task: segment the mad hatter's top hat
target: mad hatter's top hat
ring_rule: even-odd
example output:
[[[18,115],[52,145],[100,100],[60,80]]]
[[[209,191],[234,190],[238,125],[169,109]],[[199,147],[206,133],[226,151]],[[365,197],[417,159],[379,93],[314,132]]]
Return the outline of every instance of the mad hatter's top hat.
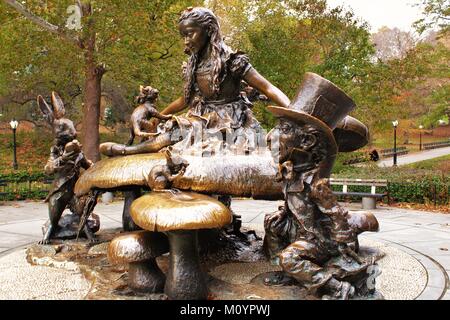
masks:
[[[288,119],[295,122],[313,125],[324,133],[338,147],[339,151],[346,152],[356,150],[368,143],[368,130],[366,126],[358,120],[348,115],[356,106],[353,100],[341,89],[331,82],[316,74],[307,72],[299,88],[295,97],[288,108],[269,106],[268,110],[273,113],[276,117]]]
[[[284,118],[293,122],[301,124],[309,124],[323,132],[328,145],[328,164],[323,164],[323,173],[329,174],[336,155],[339,149],[343,151],[354,149],[349,144],[357,145],[359,147],[366,143],[368,133],[367,129],[362,123],[355,119],[347,116],[356,106],[352,99],[342,90],[333,83],[314,73],[306,73],[303,81],[295,97],[288,108],[269,106],[268,110],[274,114],[277,118]],[[338,127],[339,135],[335,137],[332,131]],[[352,139],[348,139],[346,128],[349,128]],[[355,125],[349,127],[344,124],[351,123]],[[353,119],[357,121],[349,121]]]

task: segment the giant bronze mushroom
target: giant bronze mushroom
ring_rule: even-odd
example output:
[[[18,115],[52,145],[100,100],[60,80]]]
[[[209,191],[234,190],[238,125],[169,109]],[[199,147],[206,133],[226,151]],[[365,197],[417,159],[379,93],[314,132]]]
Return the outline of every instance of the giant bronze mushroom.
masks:
[[[163,273],[159,268],[156,262],[155,258],[169,251],[168,244],[166,237],[162,234],[145,231],[140,231],[121,235],[113,239],[109,245],[108,250],[108,260],[114,264],[129,264],[128,275],[128,285],[133,291],[145,293],[153,293],[162,292],[165,284],[165,277]]]
[[[130,213],[135,223],[145,230],[157,232],[163,232],[167,235],[170,245],[170,262],[164,291],[170,299],[183,300],[192,299],[206,299],[208,295],[206,280],[200,268],[198,246],[197,230],[219,228],[232,223],[232,213],[227,207],[217,200],[208,196],[191,192],[183,192],[176,190],[169,190],[160,192],[153,192],[143,196],[134,201],[130,209]]]

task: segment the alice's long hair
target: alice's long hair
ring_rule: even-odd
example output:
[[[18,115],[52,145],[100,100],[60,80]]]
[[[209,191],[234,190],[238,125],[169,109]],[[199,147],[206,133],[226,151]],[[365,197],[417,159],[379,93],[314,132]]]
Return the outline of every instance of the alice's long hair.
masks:
[[[179,20],[179,23],[189,19],[193,21],[201,27],[208,33],[209,39],[209,44],[211,47],[211,53],[213,74],[212,79],[212,89],[214,93],[218,93],[224,77],[224,71],[226,67],[226,63],[230,56],[231,50],[224,42],[220,30],[220,26],[217,18],[212,11],[206,8],[198,7],[193,8],[189,8],[182,13]],[[186,78],[186,82],[184,90],[185,103],[189,104],[193,97],[195,74],[198,62],[198,54],[192,53],[187,64],[185,74]]]

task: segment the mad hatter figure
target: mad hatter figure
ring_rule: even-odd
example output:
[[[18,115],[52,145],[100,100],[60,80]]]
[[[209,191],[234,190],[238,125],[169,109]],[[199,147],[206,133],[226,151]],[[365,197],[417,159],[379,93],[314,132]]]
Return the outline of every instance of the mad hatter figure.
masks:
[[[326,294],[339,299],[347,299],[356,294],[366,294],[368,289],[363,281],[368,277],[367,268],[374,263],[371,258],[361,259],[351,246],[357,241],[356,229],[350,226],[348,211],[340,205],[331,190],[328,179],[339,148],[332,132],[355,106],[354,102],[341,90],[327,80],[315,74],[307,73],[301,87],[289,108],[275,107],[267,107],[280,120],[279,125],[268,136],[269,143],[279,142],[279,153],[273,153],[274,157],[279,159],[279,178],[283,183],[285,203],[276,213],[267,215],[265,219],[265,249],[272,261],[279,263],[285,274],[295,279],[312,293],[316,293],[321,296]],[[281,278],[278,273],[276,277],[266,279],[268,283],[277,283]]]

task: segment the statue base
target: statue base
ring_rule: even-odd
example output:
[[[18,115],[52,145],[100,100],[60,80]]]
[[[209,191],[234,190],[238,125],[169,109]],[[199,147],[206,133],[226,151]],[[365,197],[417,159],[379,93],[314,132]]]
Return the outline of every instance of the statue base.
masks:
[[[201,256],[201,266],[207,277],[209,300],[318,300],[319,296],[310,294],[295,281],[288,281],[279,285],[271,286],[263,282],[267,274],[281,271],[280,267],[272,265],[267,261],[262,251],[262,241],[257,237],[248,237],[246,242],[239,242],[241,246],[235,247],[224,245],[215,250]],[[138,300],[164,300],[168,299],[164,293],[152,294],[135,293],[127,286],[128,274],[126,265],[111,265],[107,258],[107,250],[109,242],[119,233],[120,229],[104,230],[96,235],[100,244],[94,245],[83,239],[77,240],[66,240],[54,245],[33,245],[27,251],[27,259],[32,265],[59,266],[63,268],[69,262],[76,264],[85,277],[92,283],[92,288],[85,298],[94,300],[103,299]],[[157,258],[157,263],[161,270],[166,274],[169,264],[169,258],[167,254]],[[374,294],[367,297],[367,299],[380,299],[381,295]],[[371,255],[381,258],[383,254],[372,250]]]
[[[62,240],[71,239],[75,239],[77,236],[80,217],[78,214],[70,213],[66,213],[68,214],[63,214],[58,223],[58,227],[56,231],[52,234],[52,240],[57,239]],[[91,214],[87,221],[87,224],[92,233],[96,233],[100,228],[100,217],[95,214]],[[43,236],[45,235],[48,229],[50,221],[47,221],[42,227]],[[80,233],[80,237],[87,238],[83,230]]]

